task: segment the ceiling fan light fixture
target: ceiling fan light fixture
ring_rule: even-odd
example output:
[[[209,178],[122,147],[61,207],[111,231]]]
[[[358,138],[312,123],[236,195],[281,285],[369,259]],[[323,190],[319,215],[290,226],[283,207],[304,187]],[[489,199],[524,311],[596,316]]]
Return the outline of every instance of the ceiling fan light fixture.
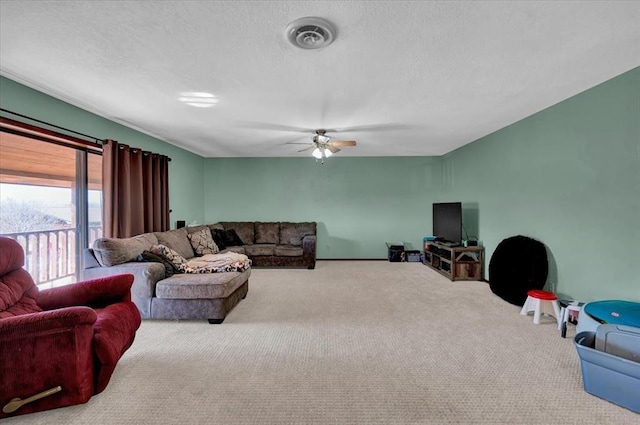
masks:
[[[320,149],[316,147],[313,151],[312,154],[316,159],[321,159],[323,158],[323,154],[321,150]]]
[[[327,158],[331,157],[333,154],[330,150],[325,148],[324,151],[324,156]]]
[[[316,135],[316,142],[323,144],[329,142],[330,138],[330,137],[323,135],[320,134]]]
[[[324,19],[316,17],[303,17],[295,20],[288,24],[286,31],[287,38],[296,47],[309,50],[322,48],[328,46],[335,38],[336,31],[331,23]]]

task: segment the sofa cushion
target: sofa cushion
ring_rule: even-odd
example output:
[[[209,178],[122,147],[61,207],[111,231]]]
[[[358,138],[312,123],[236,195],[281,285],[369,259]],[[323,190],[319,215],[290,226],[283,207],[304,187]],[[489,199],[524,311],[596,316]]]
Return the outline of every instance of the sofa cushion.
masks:
[[[185,227],[179,229],[162,232],[156,232],[155,234],[157,238],[158,244],[164,245],[176,251],[184,258],[192,258],[195,254],[187,236],[188,232],[187,228]]]
[[[209,227],[206,225],[197,225],[193,226],[188,226],[184,228],[187,230],[187,234],[197,233],[203,229],[205,229],[209,230]]]
[[[285,245],[302,246],[302,237],[309,235],[316,235],[316,222],[302,222],[298,223],[284,222],[280,222],[280,231],[279,244]]]
[[[245,245],[244,241],[240,238],[234,229],[230,229],[222,231],[222,241],[225,247],[234,246],[241,246]]]
[[[136,259],[136,261],[141,262],[154,262],[159,263],[163,265],[165,269],[165,277],[170,277],[179,270],[175,266],[175,265],[162,256],[155,254],[150,251],[145,251],[139,255]]]
[[[277,222],[257,222],[254,224],[255,234],[255,244],[279,244],[279,234],[280,224]]]
[[[135,260],[139,254],[146,250],[150,250],[151,247],[158,244],[158,240],[154,234],[147,233],[129,238],[100,238],[93,242],[93,251],[96,258],[102,266],[114,266]]]
[[[302,247],[298,246],[284,245],[279,245],[274,248],[274,253],[276,256],[287,257],[297,257],[303,255],[303,251]]]
[[[254,222],[221,222],[225,230],[234,229],[242,241],[244,245],[249,245],[253,244],[255,240],[254,231]]]
[[[202,226],[200,229],[187,235],[195,254],[202,256],[206,254],[215,254],[220,250],[213,240],[211,232],[208,227]]]
[[[0,318],[2,318],[43,311],[37,304],[37,299],[39,291],[33,280],[27,271],[21,267],[6,274],[0,276]]]
[[[21,269],[25,263],[25,256],[23,248],[18,242],[19,241],[6,237],[0,237],[0,276],[5,275],[13,271]]]
[[[224,229],[216,228],[212,228],[211,230],[212,240],[213,238],[215,244],[217,245],[219,250],[223,250],[227,247],[226,246],[224,242],[224,235],[225,231]]]
[[[23,248],[17,241],[6,237],[0,237],[0,318],[1,318],[42,311],[36,301],[39,294],[39,291],[30,274],[23,268],[25,257]]]
[[[251,268],[242,272],[213,273],[199,274],[176,274],[170,278],[161,280],[156,287],[156,294],[158,298],[171,299],[214,299],[227,297],[247,280],[251,272]]]
[[[176,251],[164,245],[160,244],[155,246],[151,248],[151,252],[165,259],[171,263],[177,269],[175,270],[181,271],[188,261]]]
[[[275,245],[273,244],[256,244],[252,245],[246,245],[244,248],[246,255],[251,256],[270,256],[274,255],[274,251]]]

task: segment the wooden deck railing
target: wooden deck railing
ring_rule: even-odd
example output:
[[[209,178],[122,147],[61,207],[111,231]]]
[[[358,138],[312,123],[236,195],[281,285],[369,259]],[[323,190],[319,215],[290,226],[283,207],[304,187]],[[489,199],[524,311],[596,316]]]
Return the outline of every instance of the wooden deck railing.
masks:
[[[25,268],[33,278],[37,285],[41,288],[55,286],[62,284],[76,282],[76,262],[79,255],[76,255],[76,245],[75,240],[76,232],[75,228],[64,228],[47,230],[12,233],[2,235],[17,241],[22,247],[25,253]],[[89,228],[89,245],[102,236],[102,227],[94,226]]]

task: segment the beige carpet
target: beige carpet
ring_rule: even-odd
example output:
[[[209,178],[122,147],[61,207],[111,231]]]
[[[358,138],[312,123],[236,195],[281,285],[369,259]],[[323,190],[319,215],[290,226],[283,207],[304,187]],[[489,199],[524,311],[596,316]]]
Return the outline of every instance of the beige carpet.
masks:
[[[570,325],[568,338],[562,339],[551,320],[534,326],[531,317],[519,316],[519,309],[494,296],[485,282],[451,282],[419,263],[390,263],[381,261],[319,262],[316,270],[253,270],[249,293],[222,325],[210,325],[205,322],[144,321],[134,344],[120,362],[107,389],[86,404],[3,420],[2,424],[336,424],[640,424],[640,416],[583,391],[579,358],[571,341],[576,329]]]

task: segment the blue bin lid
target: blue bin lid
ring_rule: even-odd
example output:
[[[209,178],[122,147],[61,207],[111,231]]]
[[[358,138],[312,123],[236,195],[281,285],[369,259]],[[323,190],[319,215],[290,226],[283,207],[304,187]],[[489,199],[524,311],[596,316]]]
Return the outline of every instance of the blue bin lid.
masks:
[[[587,303],[583,309],[586,313],[602,322],[636,327],[640,327],[640,303],[620,300],[606,300]]]

